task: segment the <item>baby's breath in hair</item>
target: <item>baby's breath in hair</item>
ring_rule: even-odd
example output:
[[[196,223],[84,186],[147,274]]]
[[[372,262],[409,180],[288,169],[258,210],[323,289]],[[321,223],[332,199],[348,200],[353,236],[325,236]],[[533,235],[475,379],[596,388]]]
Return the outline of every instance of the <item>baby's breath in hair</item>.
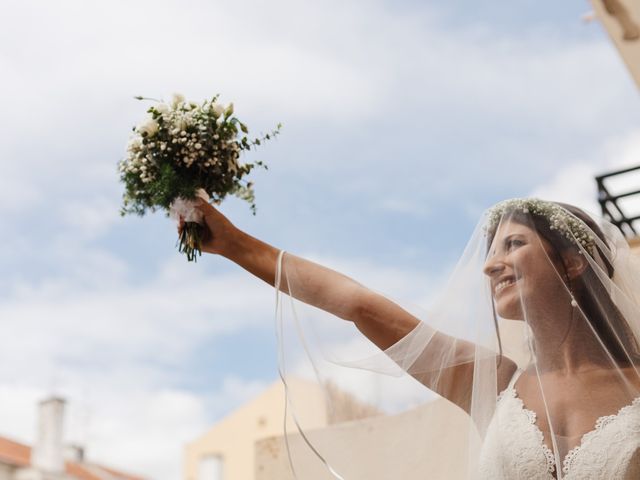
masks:
[[[573,243],[581,246],[592,254],[595,244],[595,239],[588,226],[581,220],[569,212],[559,205],[555,203],[534,198],[523,198],[506,200],[497,204],[489,210],[486,230],[491,231],[495,230],[505,214],[512,211],[519,211],[523,213],[528,213],[543,217],[547,219],[551,230],[557,230]]]

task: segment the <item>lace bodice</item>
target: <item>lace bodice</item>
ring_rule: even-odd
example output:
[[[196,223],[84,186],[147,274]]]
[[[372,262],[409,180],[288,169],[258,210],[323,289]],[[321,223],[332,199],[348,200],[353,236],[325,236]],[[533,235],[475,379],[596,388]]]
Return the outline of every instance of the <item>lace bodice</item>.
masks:
[[[556,461],[550,448],[545,445],[543,434],[536,424],[536,413],[525,408],[513,385],[516,379],[515,375],[509,386],[499,395],[496,410],[488,429],[480,458],[479,469],[479,478],[483,480],[553,480],[558,477],[567,480],[625,480],[640,479],[640,397],[621,409],[617,414],[600,417],[597,421],[594,429],[584,435],[579,445],[569,451],[562,461],[562,475],[556,475]]]

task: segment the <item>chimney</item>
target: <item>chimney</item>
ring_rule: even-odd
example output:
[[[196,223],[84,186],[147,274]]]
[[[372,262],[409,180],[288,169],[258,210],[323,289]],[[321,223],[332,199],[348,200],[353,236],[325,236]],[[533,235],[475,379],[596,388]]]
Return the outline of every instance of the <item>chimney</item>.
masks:
[[[57,397],[51,397],[40,402],[38,416],[38,429],[36,443],[32,452],[32,467],[42,471],[54,473],[60,473],[64,472],[63,422],[65,400]]]

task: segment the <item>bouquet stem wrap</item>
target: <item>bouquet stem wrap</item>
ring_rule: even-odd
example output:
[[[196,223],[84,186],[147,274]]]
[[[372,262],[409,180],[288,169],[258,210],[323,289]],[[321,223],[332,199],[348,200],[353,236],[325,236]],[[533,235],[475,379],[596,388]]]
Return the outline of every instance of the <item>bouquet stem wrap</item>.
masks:
[[[178,241],[178,248],[180,253],[186,253],[188,261],[197,261],[197,256],[202,255],[202,250],[201,245],[204,232],[204,221],[202,213],[195,208],[196,201],[179,197],[171,203],[169,211],[169,216],[179,224],[181,220],[185,223]],[[204,189],[200,188],[196,192],[196,197],[201,198],[207,202],[211,199]]]

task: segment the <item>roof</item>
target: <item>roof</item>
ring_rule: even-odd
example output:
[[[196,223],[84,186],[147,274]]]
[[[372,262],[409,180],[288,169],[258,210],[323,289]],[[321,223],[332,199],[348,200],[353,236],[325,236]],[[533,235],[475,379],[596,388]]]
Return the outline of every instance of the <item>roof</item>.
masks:
[[[27,467],[30,465],[31,449],[29,446],[16,442],[4,437],[0,437],[0,463],[3,463],[18,467]]]
[[[107,467],[91,463],[66,462],[65,467],[66,473],[74,479],[83,480],[144,480],[143,478],[129,474]],[[0,436],[0,464],[7,464],[16,467],[23,468],[31,466],[31,447],[27,445],[11,440],[5,437]]]

